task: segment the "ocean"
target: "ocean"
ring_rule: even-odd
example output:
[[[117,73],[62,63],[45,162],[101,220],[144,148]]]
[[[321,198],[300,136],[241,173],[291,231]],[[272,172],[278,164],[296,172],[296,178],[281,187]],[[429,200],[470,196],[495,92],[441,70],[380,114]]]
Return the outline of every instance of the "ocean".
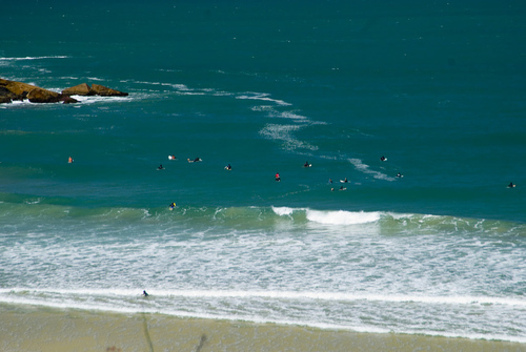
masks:
[[[365,1],[209,1],[126,1],[63,2],[31,1],[24,6],[12,2],[1,5],[0,77],[57,91],[83,83],[98,84],[129,93],[126,97],[77,97],[79,104],[33,104],[26,101],[0,105],[0,303],[13,307],[29,306],[109,312],[144,313],[378,333],[393,333],[526,342],[526,21],[526,3],[515,1],[401,1],[388,5]]]

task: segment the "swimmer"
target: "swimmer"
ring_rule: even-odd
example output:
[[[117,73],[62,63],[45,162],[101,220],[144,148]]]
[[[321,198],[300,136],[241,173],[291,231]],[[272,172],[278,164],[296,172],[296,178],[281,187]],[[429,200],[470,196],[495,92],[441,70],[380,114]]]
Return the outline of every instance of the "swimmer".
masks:
[[[279,173],[276,173],[275,177],[275,181],[280,182],[281,180]]]
[[[329,179],[328,182],[330,184],[334,183],[333,182],[332,179]]]

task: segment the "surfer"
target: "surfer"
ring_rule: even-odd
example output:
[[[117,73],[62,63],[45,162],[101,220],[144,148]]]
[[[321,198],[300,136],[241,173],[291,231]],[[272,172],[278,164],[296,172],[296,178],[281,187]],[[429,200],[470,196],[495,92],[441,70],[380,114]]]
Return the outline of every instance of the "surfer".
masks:
[[[508,188],[513,188],[517,186],[511,182],[510,182],[508,186]]]
[[[192,160],[189,158],[187,159],[189,163],[201,162],[202,160],[201,158],[197,157]]]
[[[162,164],[160,164],[160,167],[159,165],[158,170],[163,170],[164,168]]]
[[[380,160],[384,162],[385,161],[387,161],[387,158],[385,156],[381,156]]]
[[[332,179],[330,178],[329,177],[328,183],[331,184],[333,183]]]
[[[176,160],[176,159],[175,155],[168,155],[168,159],[171,160]]]
[[[68,163],[73,163],[73,161],[74,161],[72,157],[70,156],[68,159]]]
[[[346,177],[344,180],[340,180],[341,183],[348,183],[348,179]]]
[[[312,165],[308,163],[310,162],[306,161],[304,165],[305,168],[311,167]]]
[[[402,178],[403,176],[403,174],[399,173],[397,175],[398,178]]]
[[[149,295],[144,289],[142,295],[145,297],[149,296]]]
[[[170,210],[172,210],[176,207],[176,203],[174,202],[170,204]]]
[[[347,189],[343,186],[341,186],[339,190],[342,191],[346,190]]]
[[[276,173],[275,177],[275,181],[280,182],[281,181],[280,174],[278,173]]]
[[[226,170],[230,171],[232,168],[230,164],[229,163],[226,167],[225,165],[225,170]]]

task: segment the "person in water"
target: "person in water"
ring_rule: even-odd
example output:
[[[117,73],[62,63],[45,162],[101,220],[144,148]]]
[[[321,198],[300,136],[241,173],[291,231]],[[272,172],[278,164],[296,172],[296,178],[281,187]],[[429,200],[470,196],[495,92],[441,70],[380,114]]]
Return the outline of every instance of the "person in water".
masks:
[[[170,209],[172,209],[172,210],[176,207],[176,203],[174,202],[170,204]]]
[[[279,173],[276,173],[275,177],[275,181],[280,182],[281,180]]]

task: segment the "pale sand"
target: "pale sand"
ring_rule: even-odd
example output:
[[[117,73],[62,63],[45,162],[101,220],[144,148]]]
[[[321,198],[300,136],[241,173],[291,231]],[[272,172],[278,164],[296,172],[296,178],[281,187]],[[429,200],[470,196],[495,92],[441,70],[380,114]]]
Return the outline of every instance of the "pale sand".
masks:
[[[156,314],[139,314],[131,315],[101,312],[90,312],[78,310],[55,310],[26,307],[22,308],[0,305],[0,352],[22,351],[26,352],[99,351],[103,352],[156,351],[191,351],[195,352],[218,351],[368,351],[452,351],[459,352],[526,351],[526,344],[492,341],[396,334],[378,334],[325,330],[292,326],[197,319],[186,319]]]

